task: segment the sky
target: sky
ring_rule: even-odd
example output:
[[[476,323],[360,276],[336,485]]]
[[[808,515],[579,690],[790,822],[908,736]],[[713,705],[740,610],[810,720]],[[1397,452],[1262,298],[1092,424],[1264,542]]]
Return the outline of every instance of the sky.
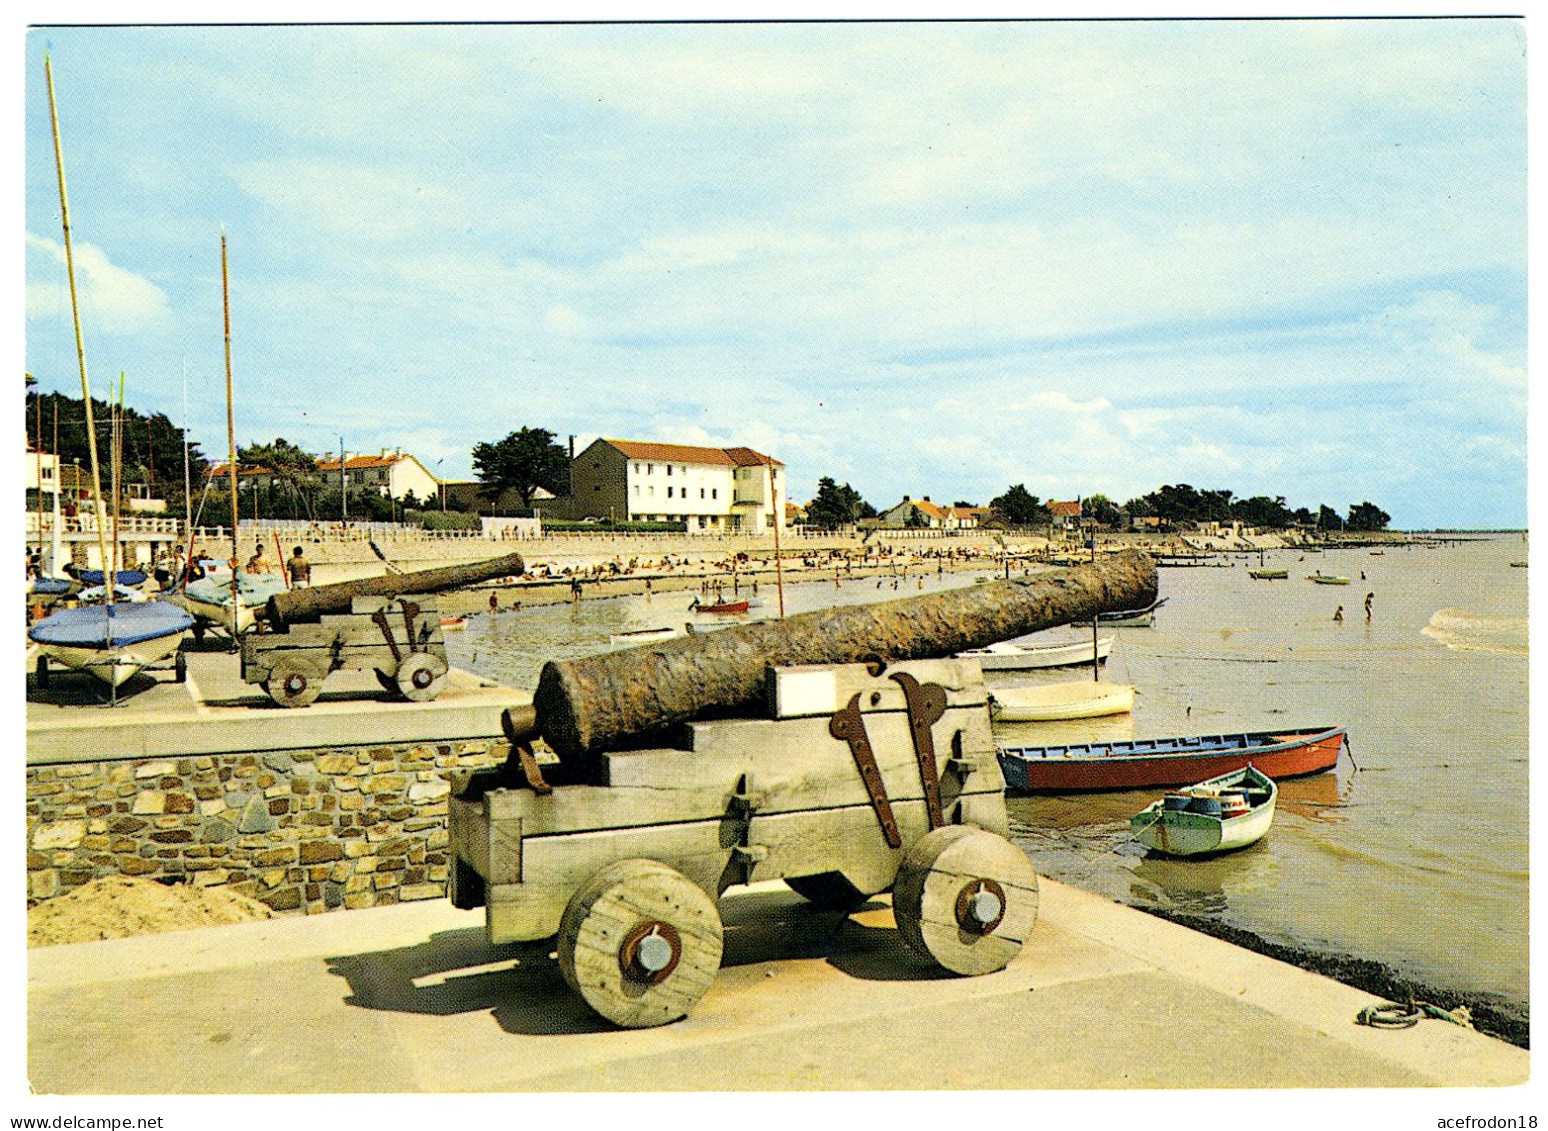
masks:
[[[1046,500],[1102,493],[1120,502],[1168,483],[1285,497],[1292,507],[1376,502],[1403,528],[1527,524],[1526,35],[1519,19],[692,25],[35,28],[27,33],[25,87],[26,365],[46,391],[79,392],[42,60],[53,58],[89,372],[96,392],[123,370],[131,404],[182,421],[186,370],[190,429],[208,455],[225,454],[220,238],[228,237],[238,443],[286,439],[317,453],[403,447],[446,478],[471,478],[471,446],[529,425],[568,435],[755,447],[785,461],[796,501],[830,475],[883,509],[907,494],[982,504],[1017,482]]]

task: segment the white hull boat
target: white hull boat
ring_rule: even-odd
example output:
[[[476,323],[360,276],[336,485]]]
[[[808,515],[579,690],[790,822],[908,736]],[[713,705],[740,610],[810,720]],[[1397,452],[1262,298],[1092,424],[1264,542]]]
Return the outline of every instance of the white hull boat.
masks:
[[[1273,780],[1250,764],[1245,767],[1167,795],[1130,819],[1131,831],[1142,844],[1154,851],[1171,856],[1190,856],[1227,851],[1251,845],[1261,839],[1273,822],[1278,789]]]
[[[201,625],[210,625],[220,628],[233,638],[252,631],[256,627],[258,611],[264,607],[269,597],[285,589],[284,579],[271,575],[246,575],[238,572],[236,591],[233,595],[230,579],[206,578],[189,583],[186,588],[174,590],[166,595],[168,600],[185,609],[199,620]]]
[[[1132,685],[1121,685],[1091,680],[1077,680],[1069,682],[1042,686],[991,689],[989,696],[991,717],[998,721],[1038,721],[1092,718],[1127,713],[1133,709],[1135,689]]]
[[[175,652],[194,619],[187,613],[166,603],[153,601],[139,604],[94,605],[62,610],[33,625],[28,634],[44,662],[53,661],[71,669],[87,672],[115,689],[142,669],[160,664]]]
[[[1087,640],[1072,643],[1039,645],[1021,645],[1005,642],[990,645],[986,648],[957,653],[958,659],[977,659],[984,671],[1031,670],[1093,663],[1093,643]],[[1095,656],[1097,661],[1105,660],[1109,655],[1113,641],[1113,636],[1102,636],[1096,641]]]

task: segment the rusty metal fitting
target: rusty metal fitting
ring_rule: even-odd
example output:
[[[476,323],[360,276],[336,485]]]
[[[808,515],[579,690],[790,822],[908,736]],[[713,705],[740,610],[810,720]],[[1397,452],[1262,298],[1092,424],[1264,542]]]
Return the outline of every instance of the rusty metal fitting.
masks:
[[[671,975],[680,961],[682,951],[680,934],[672,925],[661,921],[648,920],[638,924],[627,933],[618,951],[620,969],[626,977],[651,985],[659,984]]]
[[[955,911],[958,924],[965,932],[980,935],[989,935],[1001,923],[1005,916],[1007,904],[1003,888],[993,879],[976,879],[964,885],[957,898]]]

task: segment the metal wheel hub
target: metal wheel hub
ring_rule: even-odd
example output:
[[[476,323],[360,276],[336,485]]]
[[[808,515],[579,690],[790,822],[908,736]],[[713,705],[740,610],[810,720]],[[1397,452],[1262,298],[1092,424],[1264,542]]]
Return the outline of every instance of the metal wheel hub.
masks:
[[[305,691],[308,685],[306,677],[298,673],[290,673],[283,680],[283,690],[287,695],[295,696]]]
[[[1006,897],[1003,889],[996,881],[989,879],[972,880],[962,888],[956,901],[956,916],[958,924],[963,930],[973,934],[986,935],[992,932],[1004,918],[1006,910]]]
[[[627,977],[653,985],[664,981],[677,968],[682,952],[681,939],[677,930],[668,923],[652,920],[639,923],[626,935],[618,953],[621,970]]]
[[[430,686],[434,679],[433,673],[428,668],[420,667],[412,672],[412,682],[415,687],[422,690]]]

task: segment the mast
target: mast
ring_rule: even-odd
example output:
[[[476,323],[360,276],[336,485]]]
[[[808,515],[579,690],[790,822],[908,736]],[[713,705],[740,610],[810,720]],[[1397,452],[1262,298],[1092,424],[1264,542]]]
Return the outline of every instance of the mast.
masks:
[[[775,485],[775,475],[771,456],[768,466],[770,490],[770,512],[774,525],[774,542],[776,561],[776,574],[779,603],[779,614],[782,620],[785,615],[782,564],[782,558],[780,548],[780,531],[783,507],[778,506],[778,495]]]
[[[193,536],[190,457],[188,439],[188,396],[186,358],[182,362],[183,376],[183,405],[182,436],[184,461],[185,510],[184,563],[182,585],[186,588],[192,561],[192,540]]]
[[[45,55],[45,68],[62,217],[62,222],[75,342],[82,387],[92,472],[94,512],[100,560],[107,569],[106,521],[101,494],[101,481],[93,409],[80,320],[74,268],[65,176],[55,94],[49,57]]]
[[[55,460],[55,487],[51,511],[50,533],[51,553],[49,576],[58,576],[62,554],[61,537],[60,497],[62,486],[62,471],[60,458],[59,439],[58,399],[54,400],[53,423],[53,452]]]
[[[233,601],[238,601],[238,589],[236,573],[239,560],[238,533],[238,485],[234,423],[229,296],[229,283],[227,261],[227,240],[223,232],[221,239],[221,256],[225,363],[228,439],[228,459],[231,511],[232,577],[231,581]]]
[[[120,532],[122,500],[122,450],[123,428],[124,373],[121,370],[117,402],[113,405],[111,439],[112,444],[111,475],[113,498],[112,570],[106,574],[107,599],[110,604],[116,601],[117,576],[121,549]]]

